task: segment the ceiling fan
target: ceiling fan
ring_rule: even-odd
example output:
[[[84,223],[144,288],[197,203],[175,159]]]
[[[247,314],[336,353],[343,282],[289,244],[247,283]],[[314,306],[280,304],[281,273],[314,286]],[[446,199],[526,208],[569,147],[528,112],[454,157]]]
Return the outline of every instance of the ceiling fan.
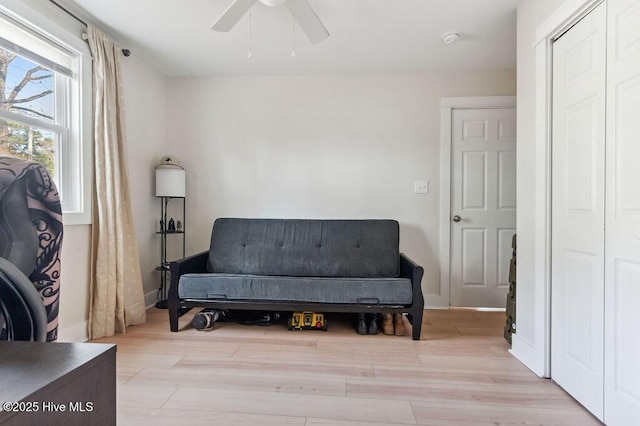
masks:
[[[314,11],[306,0],[235,0],[219,19],[212,26],[213,30],[221,32],[229,32],[234,26],[249,10],[258,1],[267,6],[274,7],[286,7],[294,17],[298,24],[313,44],[319,43],[329,37],[329,33],[319,19]]]

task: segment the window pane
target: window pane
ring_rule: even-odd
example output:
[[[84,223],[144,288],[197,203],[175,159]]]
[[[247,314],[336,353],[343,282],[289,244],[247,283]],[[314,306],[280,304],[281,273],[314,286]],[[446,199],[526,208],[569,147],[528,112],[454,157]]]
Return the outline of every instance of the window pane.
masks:
[[[56,133],[45,129],[40,129],[35,127],[12,121],[0,119],[0,155],[8,155],[38,162],[43,164],[52,177],[57,181],[56,166],[56,156],[58,136]]]
[[[40,119],[49,122],[54,122],[54,72],[0,47],[0,108]]]

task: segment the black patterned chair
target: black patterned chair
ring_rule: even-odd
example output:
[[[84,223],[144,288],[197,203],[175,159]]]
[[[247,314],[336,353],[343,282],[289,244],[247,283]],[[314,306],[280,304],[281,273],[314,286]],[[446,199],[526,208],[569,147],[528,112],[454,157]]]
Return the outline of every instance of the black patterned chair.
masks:
[[[57,337],[60,281],[60,255],[63,233],[62,214],[59,194],[50,175],[41,164],[12,157],[0,156],[0,340],[56,341]]]

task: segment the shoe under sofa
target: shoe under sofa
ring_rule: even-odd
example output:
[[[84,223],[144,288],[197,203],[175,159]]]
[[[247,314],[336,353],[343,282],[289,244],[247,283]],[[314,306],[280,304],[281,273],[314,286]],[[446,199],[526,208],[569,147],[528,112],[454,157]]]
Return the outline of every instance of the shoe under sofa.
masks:
[[[412,324],[412,338],[419,341],[424,307],[421,284],[424,269],[399,251],[399,223],[393,220],[342,220],[221,218],[214,221],[209,250],[171,263],[171,283],[168,300],[171,331],[179,331],[179,315],[195,307],[241,310],[377,313],[405,313]]]

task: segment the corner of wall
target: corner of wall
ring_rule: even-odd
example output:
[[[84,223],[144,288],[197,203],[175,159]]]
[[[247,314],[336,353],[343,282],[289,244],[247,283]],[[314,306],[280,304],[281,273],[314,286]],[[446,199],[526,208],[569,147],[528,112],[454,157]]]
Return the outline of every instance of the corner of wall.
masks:
[[[88,321],[82,321],[67,327],[61,327],[58,332],[58,342],[80,343],[88,341],[89,337],[88,334]]]

